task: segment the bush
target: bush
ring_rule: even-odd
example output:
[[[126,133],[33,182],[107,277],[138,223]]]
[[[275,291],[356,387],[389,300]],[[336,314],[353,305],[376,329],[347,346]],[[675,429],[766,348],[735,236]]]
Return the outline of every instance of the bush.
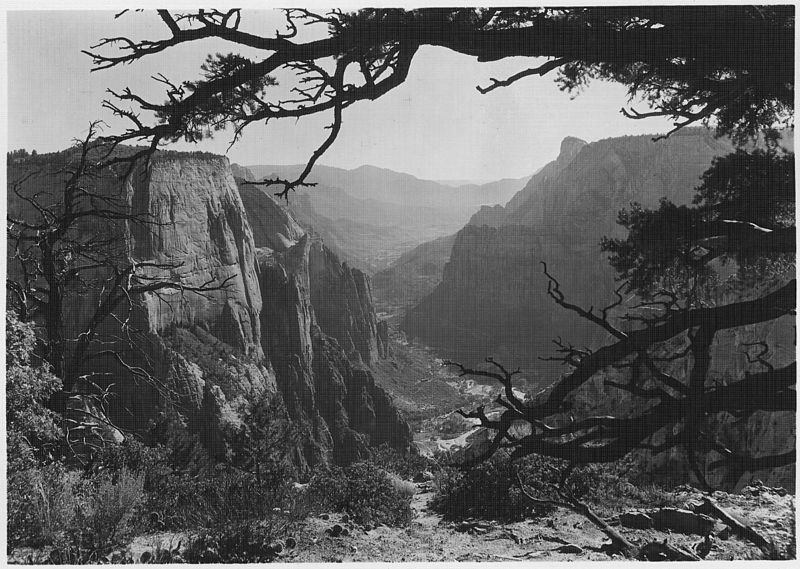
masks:
[[[7,526],[8,546],[41,542],[46,539],[48,523],[41,517],[42,513],[36,506],[41,497],[40,487],[54,473],[40,471],[42,461],[50,460],[59,453],[56,445],[60,432],[57,423],[57,415],[45,407],[45,403],[61,386],[60,380],[50,372],[46,365],[35,365],[33,361],[36,338],[32,324],[20,322],[10,310],[6,315],[6,390],[7,490]]]
[[[346,467],[333,467],[317,473],[311,480],[307,491],[310,499],[320,510],[328,509],[346,513],[358,524],[384,524],[392,526],[405,526],[413,519],[413,513],[410,506],[411,496],[402,494],[393,484],[385,470],[370,462],[359,462]]]
[[[408,480],[412,479],[426,471],[432,471],[439,468],[437,462],[422,455],[417,452],[408,451],[403,452],[391,447],[387,444],[384,444],[373,451],[373,455],[370,462],[389,472]]]
[[[434,478],[435,495],[431,503],[432,508],[442,514],[445,519],[454,520],[475,517],[508,521],[520,520],[529,516],[542,513],[542,508],[532,506],[525,498],[516,486],[515,479],[515,467],[505,458],[494,457],[468,470],[461,470],[451,467],[445,467]]]
[[[34,365],[33,360],[36,341],[33,324],[20,322],[13,312],[6,313],[6,411],[9,473],[30,468],[36,464],[34,458],[41,460],[51,458],[54,453],[54,442],[58,440],[60,433],[57,423],[58,416],[45,406],[50,397],[61,389],[61,380],[51,373],[46,364]]]
[[[303,505],[299,502],[291,484],[294,468],[286,457],[287,450],[278,448],[274,455],[269,452],[276,443],[271,436],[288,428],[278,408],[268,401],[264,401],[244,420],[247,427],[243,427],[234,439],[232,460],[235,465],[225,464],[183,467],[177,463],[171,450],[163,446],[148,447],[134,440],[107,447],[95,455],[89,469],[93,473],[107,472],[114,476],[125,468],[143,473],[146,499],[143,509],[149,522],[150,529],[190,529],[219,527],[252,519],[265,519],[278,513],[284,524],[291,523],[304,516]],[[270,416],[269,411],[275,411],[277,418]]]
[[[243,472],[226,465],[220,465],[216,468],[198,474],[178,473],[162,480],[157,488],[150,493],[151,498],[148,502],[149,516],[163,528],[175,529],[214,528],[255,519],[264,520],[275,518],[275,522],[288,527],[306,516],[305,507],[288,481],[275,483],[276,477],[270,477],[259,483],[254,474]]]
[[[68,471],[59,463],[54,463],[41,468],[29,471],[32,490],[31,499],[29,504],[33,523],[29,537],[33,543],[48,544],[56,543],[78,527],[77,521],[86,484],[77,471]]]
[[[604,464],[591,464],[578,467],[569,478],[569,485],[574,495],[597,507],[604,514],[635,507],[673,507],[679,504],[679,497],[657,484],[640,480],[638,475],[639,469],[635,460],[627,457],[620,461]]]
[[[460,519],[475,517],[511,521],[545,513],[554,509],[531,504],[520,491],[516,484],[516,472],[520,476],[528,493],[538,498],[559,500],[555,489],[566,466],[566,461],[531,454],[513,464],[503,457],[496,456],[465,471],[450,467],[444,468],[434,479],[435,492],[432,507],[447,519]],[[654,484],[633,484],[637,463],[625,459],[614,463],[578,466],[567,479],[567,488],[574,497],[600,509],[603,514],[622,508],[641,506],[655,507],[676,505],[678,498]]]
[[[61,463],[53,463],[43,467],[29,470],[29,484],[26,490],[27,506],[24,510],[26,518],[25,535],[18,535],[17,544],[25,543],[33,546],[54,545],[54,560],[63,563],[83,563],[97,559],[127,538],[135,520],[144,497],[143,484],[144,476],[124,469],[114,479],[106,473],[90,478],[83,478],[80,471],[65,469]]]
[[[85,501],[85,507],[79,511],[79,520],[83,529],[82,536],[83,545],[93,551],[104,551],[120,542],[127,536],[125,530],[129,528],[144,499],[144,472],[132,472],[124,468],[114,477],[109,473],[101,474],[92,481],[90,492]]]
[[[167,477],[173,474],[174,470],[171,450],[160,445],[151,448],[132,438],[126,438],[121,444],[109,444],[98,450],[93,454],[91,462],[86,466],[87,474],[95,476],[106,472],[115,477],[123,470],[139,472],[144,476],[144,489],[151,492]]]
[[[246,522],[225,525],[214,531],[206,531],[190,541],[182,555],[182,560],[189,563],[261,563],[273,561],[284,546],[275,540],[276,536],[275,528],[270,523],[256,523]]]
[[[301,445],[301,434],[296,424],[291,421],[282,399],[276,395],[259,400],[242,421],[242,425],[232,437],[231,446],[231,462],[234,466],[253,473],[259,483],[276,484],[285,484],[287,480],[294,478],[297,474],[293,459],[293,452]]]
[[[390,483],[396,492],[401,496],[405,498],[411,498],[416,492],[416,486],[411,482],[404,480],[397,475],[391,472],[386,474]]]

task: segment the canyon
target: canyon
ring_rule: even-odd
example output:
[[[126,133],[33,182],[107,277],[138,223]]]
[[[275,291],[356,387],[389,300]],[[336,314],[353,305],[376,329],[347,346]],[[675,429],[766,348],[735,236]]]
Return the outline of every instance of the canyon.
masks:
[[[301,436],[291,455],[302,473],[324,464],[353,462],[383,444],[406,451],[416,445],[429,453],[461,443],[481,444],[481,436],[470,421],[457,421],[453,411],[492,400],[499,386],[461,379],[441,364],[446,357],[474,366],[488,356],[522,371],[518,388],[533,394],[560,377],[561,363],[539,359],[552,354],[554,337],[594,350],[610,340],[604,331],[556,305],[548,295],[542,261],[559,281],[570,303],[601,308],[612,300],[618,282],[598,244],[603,236],[622,236],[617,210],[634,201],[653,208],[663,196],[679,204],[689,204],[700,177],[714,158],[731,152],[733,145],[703,129],[685,129],[665,140],[655,141],[649,136],[631,136],[588,143],[570,136],[563,140],[558,157],[527,179],[451,187],[368,166],[352,171],[323,167],[315,171],[317,185],[276,201],[269,188],[252,183],[271,175],[290,176],[296,167],[243,167],[211,155],[162,153],[124,187],[131,207],[152,215],[156,223],[135,225],[121,238],[129,261],[176,266],[171,276],[190,286],[223,281],[227,286],[199,295],[178,291],[141,296],[134,318],[142,336],[143,360],[120,344],[127,358],[149,362],[160,386],[135,381],[127,369],[106,358],[95,365],[116,379],[109,415],[120,428],[151,440],[180,439],[222,460],[229,452],[231,436],[246,423],[257,402],[276,397]],[[714,347],[712,376],[719,381],[748,372],[749,356],[731,347],[768,337],[777,365],[785,365],[793,352],[792,317],[718,336]],[[794,446],[795,434],[784,416],[766,413],[728,427],[730,441],[742,441],[742,449],[781,452]],[[631,399],[602,386],[612,373],[588,383],[573,402],[580,413],[610,412],[632,406]],[[89,295],[70,305],[68,319],[77,335],[95,298]],[[759,475],[771,484],[790,485],[793,467]],[[652,468],[663,469],[677,459],[668,455]],[[163,390],[178,395],[176,404],[168,403]],[[445,203],[460,204],[447,214]],[[485,205],[495,199],[506,205]]]
[[[542,390],[568,371],[561,360],[547,360],[558,353],[553,341],[595,351],[613,340],[607,331],[557,304],[549,295],[543,262],[558,281],[568,303],[598,310],[614,302],[619,283],[600,246],[602,237],[622,237],[624,229],[616,223],[619,210],[632,202],[653,209],[663,197],[679,205],[690,204],[701,175],[715,158],[734,150],[729,140],[716,138],[706,128],[685,129],[663,141],[647,136],[631,136],[588,143],[572,137],[564,138],[558,158],[538,171],[524,188],[504,206],[483,206],[455,236],[449,258],[441,269],[441,282],[425,297],[408,305],[400,327],[412,341],[432,346],[440,355],[474,367],[490,356],[512,369],[521,368],[520,380],[530,394]],[[771,365],[788,365],[794,359],[794,317],[787,316],[768,323],[744,327],[718,334],[712,346],[710,380],[723,385],[757,370],[744,347],[760,339],[768,344]],[[718,424],[725,440],[739,451],[755,455],[791,451],[795,446],[794,412],[758,413],[741,422],[722,416]],[[640,405],[630,394],[605,387],[605,381],[627,382],[625,373],[609,369],[575,392],[570,416],[615,415]],[[712,482],[737,489],[755,477],[794,487],[793,465],[724,482],[720,476]],[[719,305],[756,297],[781,284],[765,280],[756,288],[718,294],[712,301]],[[649,465],[653,472],[686,472],[683,460],[667,452]],[[622,318],[637,299],[628,293],[622,305],[610,313],[612,319]],[[686,360],[667,365],[668,372],[677,377],[687,376]],[[434,242],[419,247],[413,260],[405,259],[405,267],[425,259],[425,247],[434,248]],[[420,287],[412,282],[404,288],[411,297]],[[392,276],[392,266],[375,278],[382,280]],[[471,437],[475,448],[481,448],[480,437]],[[731,274],[731,268],[719,266],[720,274]],[[782,141],[791,149],[791,136]],[[427,267],[434,275],[438,267]]]

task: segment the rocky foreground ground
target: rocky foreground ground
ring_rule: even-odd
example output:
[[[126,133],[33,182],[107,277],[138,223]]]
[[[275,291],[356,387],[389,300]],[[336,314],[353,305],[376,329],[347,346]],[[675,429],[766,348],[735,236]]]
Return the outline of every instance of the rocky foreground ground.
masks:
[[[479,520],[448,522],[428,507],[433,494],[429,483],[419,483],[412,504],[416,518],[406,528],[360,526],[352,523],[347,515],[335,513],[322,514],[305,520],[276,561],[289,562],[368,562],[491,561],[606,561],[623,558],[618,554],[611,555],[606,551],[609,539],[583,516],[561,508],[544,517],[508,524]],[[717,492],[708,495],[688,486],[677,488],[675,495],[675,508],[689,508],[707,498],[772,543],[785,555],[795,556],[795,498],[785,490],[753,485],[736,494]],[[729,527],[717,520],[709,523],[708,539],[696,532],[706,533],[702,527],[685,529],[687,533],[666,529],[625,527],[641,525],[643,510],[626,510],[604,518],[623,536],[637,547],[654,542],[664,542],[706,560],[763,559],[763,552],[750,541],[735,534]],[[130,547],[131,558],[138,560],[159,545],[167,547],[186,537],[176,534],[155,534],[138,538]]]

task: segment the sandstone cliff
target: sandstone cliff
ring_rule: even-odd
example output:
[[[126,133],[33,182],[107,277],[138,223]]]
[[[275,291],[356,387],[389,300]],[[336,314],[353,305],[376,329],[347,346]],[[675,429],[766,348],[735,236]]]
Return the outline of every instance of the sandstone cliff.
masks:
[[[136,262],[146,261],[177,266],[170,278],[179,277],[184,284],[197,286],[209,281],[226,282],[226,287],[201,295],[190,295],[177,291],[144,296],[144,308],[150,331],[159,334],[169,326],[186,327],[201,323],[220,339],[257,359],[262,355],[258,319],[261,306],[255,262],[255,248],[244,206],[225,158],[200,158],[156,159],[148,170],[146,178],[134,177],[130,199],[135,208],[149,213],[154,223],[131,224],[131,258]]]
[[[371,283],[369,277],[363,272],[349,266],[315,234],[300,226],[293,216],[290,207],[273,199],[266,191],[254,186],[239,184],[244,206],[251,219],[256,247],[282,254],[302,241],[308,250],[303,256],[306,267],[308,284],[307,291],[316,322],[324,333],[334,338],[352,361],[368,365],[383,353],[383,342],[378,333],[379,324],[373,303]]]
[[[587,143],[580,139],[573,137],[566,137],[561,144],[559,154],[555,160],[547,164],[534,174],[522,190],[513,195],[506,205],[484,206],[471,218],[469,224],[477,226],[486,225],[497,227],[508,224],[508,218],[511,213],[519,209],[533,196],[539,193],[544,186],[549,183],[569,165]]]
[[[563,286],[564,292],[572,302],[600,307],[613,298],[614,275],[599,247],[601,236],[621,236],[621,229],[616,223],[618,210],[634,200],[652,208],[663,195],[678,203],[689,203],[700,176],[715,156],[727,153],[732,146],[703,129],[691,129],[655,143],[650,136],[632,136],[603,140],[589,144],[571,137],[564,140],[559,157],[539,171],[506,207],[481,210],[457,236],[440,286],[407,315],[402,326],[409,334],[441,348],[450,356],[473,363],[491,354],[548,381],[560,370],[537,358],[551,354],[551,339],[559,336],[578,345],[590,343],[598,333],[585,322],[560,309],[546,296],[547,285],[540,262],[544,261]]]
[[[363,366],[378,354],[379,335],[367,277],[340,264],[334,256],[323,256],[321,266],[311,261],[311,251],[324,251],[324,246],[311,238],[280,205],[255,187],[243,186],[241,194],[226,158],[169,153],[156,155],[146,170],[135,174],[123,189],[132,210],[150,214],[149,223],[116,228],[115,237],[128,261],[140,265],[157,262],[162,268],[142,268],[150,276],[197,286],[207,282],[225,285],[199,295],[177,289],[144,294],[136,300],[130,327],[139,330],[132,342],[119,342],[113,346],[129,364],[147,369],[153,379],[145,379],[113,358],[93,358],[90,371],[106,373],[115,394],[107,412],[121,428],[147,436],[152,440],[196,440],[212,457],[225,458],[229,437],[244,423],[252,406],[267,397],[280,397],[305,436],[296,454],[300,467],[365,455],[369,446],[389,442],[407,448],[411,440],[409,428]],[[79,332],[97,294],[71,296],[67,316],[71,334]],[[313,290],[320,312],[334,317],[322,319],[323,331],[316,322]],[[102,333],[119,336],[118,324],[109,319]],[[320,411],[328,405],[337,406],[334,413]],[[310,265],[319,280],[309,280]]]
[[[241,185],[240,189],[250,218],[261,217],[253,223],[263,303],[261,322],[263,348],[275,367],[278,385],[291,416],[308,434],[302,457],[311,466],[332,458],[340,462],[366,457],[371,446],[387,443],[399,448],[406,448],[411,442],[410,429],[394,408],[385,392],[376,385],[369,366],[377,358],[386,356],[388,334],[384,323],[378,322],[373,304],[369,278],[362,272],[347,266],[316,236],[308,233],[295,222],[287,208],[263,191],[252,186]]]

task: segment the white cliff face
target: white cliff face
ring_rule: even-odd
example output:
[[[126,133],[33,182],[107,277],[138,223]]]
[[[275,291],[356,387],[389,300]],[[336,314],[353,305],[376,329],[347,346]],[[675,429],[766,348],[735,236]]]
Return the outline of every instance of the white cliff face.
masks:
[[[218,338],[256,358],[262,357],[259,318],[262,303],[257,278],[253,235],[235,182],[226,158],[204,158],[182,157],[177,159],[155,159],[149,168],[145,180],[134,180],[131,190],[131,201],[135,211],[148,211],[151,216],[151,223],[133,225],[131,229],[131,255],[134,262],[167,265],[169,269],[142,269],[146,274],[179,281],[188,288],[219,284],[222,288],[199,295],[179,290],[166,290],[144,295],[146,319],[151,332],[159,333],[171,326],[204,325]]]

